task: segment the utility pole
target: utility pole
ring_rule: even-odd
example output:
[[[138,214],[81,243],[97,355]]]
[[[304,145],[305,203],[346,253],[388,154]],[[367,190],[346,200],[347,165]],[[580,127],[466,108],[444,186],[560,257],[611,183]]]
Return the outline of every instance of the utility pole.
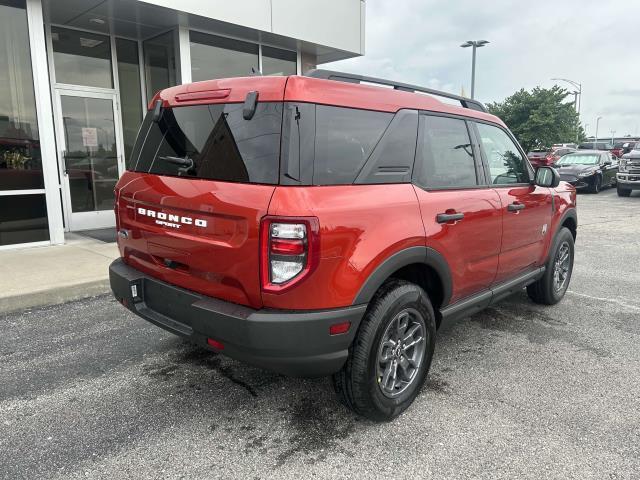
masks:
[[[576,123],[576,142],[580,141],[579,140],[579,129],[580,119],[582,87],[581,83],[571,80],[563,78],[552,78],[551,81],[562,81],[568,83],[578,90],[573,92],[574,96],[574,107],[578,115]]]
[[[490,42],[483,40],[479,40],[477,41],[468,41],[460,46],[463,48],[473,47],[472,50],[472,64],[471,87],[471,99],[475,99],[475,81],[476,59],[476,49],[484,46]]]
[[[597,143],[598,139],[598,135],[599,123],[602,118],[603,118],[602,116],[598,116],[596,122],[596,128],[595,135],[594,148],[596,147],[595,143]]]

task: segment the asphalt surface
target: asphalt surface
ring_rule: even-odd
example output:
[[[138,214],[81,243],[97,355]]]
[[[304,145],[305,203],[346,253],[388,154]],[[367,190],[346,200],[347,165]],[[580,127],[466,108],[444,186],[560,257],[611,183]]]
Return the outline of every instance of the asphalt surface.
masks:
[[[531,303],[523,293],[440,333],[428,383],[412,407],[393,423],[377,424],[355,417],[336,402],[328,379],[304,380],[286,378],[201,350],[131,315],[108,296],[12,314],[0,318],[0,479],[34,478],[374,478],[640,478],[640,194],[620,199],[611,189],[596,195],[579,195],[579,227],[575,270],[569,292],[559,306],[543,307]]]

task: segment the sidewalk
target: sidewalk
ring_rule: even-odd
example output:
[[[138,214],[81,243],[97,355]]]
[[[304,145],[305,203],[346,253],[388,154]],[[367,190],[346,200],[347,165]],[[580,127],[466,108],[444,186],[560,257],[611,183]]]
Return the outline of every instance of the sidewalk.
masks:
[[[119,255],[116,243],[106,243],[83,236],[72,234],[66,234],[66,244],[58,246],[37,247],[14,250],[0,251],[0,314],[32,307],[59,303],[108,292],[109,291],[108,266]]]

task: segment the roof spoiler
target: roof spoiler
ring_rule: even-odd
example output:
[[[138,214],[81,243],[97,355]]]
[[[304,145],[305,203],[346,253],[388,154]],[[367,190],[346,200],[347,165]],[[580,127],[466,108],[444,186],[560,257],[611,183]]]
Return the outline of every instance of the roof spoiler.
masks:
[[[487,109],[481,102],[453,94],[419,86],[392,81],[378,78],[340,72],[320,69],[310,70],[306,75],[308,77],[352,83],[359,83],[364,82],[392,87],[394,89],[409,92],[420,92],[429,94],[434,96],[447,98],[459,101],[462,107],[486,113]]]

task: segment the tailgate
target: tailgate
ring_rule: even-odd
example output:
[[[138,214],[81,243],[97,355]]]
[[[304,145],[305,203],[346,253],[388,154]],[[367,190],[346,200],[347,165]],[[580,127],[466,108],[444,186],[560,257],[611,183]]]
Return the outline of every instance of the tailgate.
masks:
[[[129,265],[166,282],[206,295],[257,308],[261,306],[259,270],[259,221],[267,212],[274,186],[195,180],[127,172],[121,180],[117,205],[118,213],[118,228],[127,232],[127,239],[120,236],[118,241],[121,255]]]
[[[279,178],[279,159],[285,77],[220,80],[171,88],[158,94],[140,129],[135,146],[128,159],[127,171],[116,186],[116,205],[121,255],[127,264],[161,280],[205,295],[257,308],[262,306],[259,270],[259,232],[261,218],[267,214],[270,200]]]

